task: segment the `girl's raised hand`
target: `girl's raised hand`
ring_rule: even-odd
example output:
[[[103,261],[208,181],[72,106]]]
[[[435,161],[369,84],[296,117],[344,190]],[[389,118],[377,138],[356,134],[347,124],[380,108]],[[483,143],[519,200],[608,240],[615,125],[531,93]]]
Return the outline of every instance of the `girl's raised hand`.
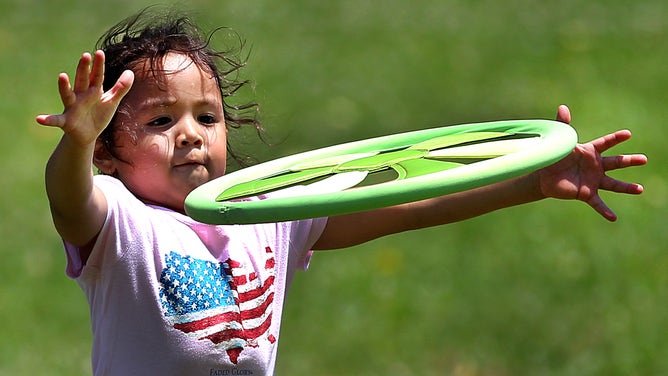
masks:
[[[606,205],[599,195],[599,189],[618,193],[633,194],[639,194],[643,192],[643,187],[638,184],[617,180],[606,175],[607,171],[646,164],[647,157],[641,154],[606,156],[601,156],[605,151],[631,138],[631,132],[627,130],[620,130],[583,144],[577,144],[572,153],[560,161],[553,165],[538,171],[541,191],[544,196],[562,199],[577,199],[585,202],[605,218],[614,222],[618,216]],[[556,120],[570,123],[570,113],[566,106],[560,106]]]
[[[106,92],[103,91],[105,57],[103,51],[96,51],[94,58],[88,53],[84,53],[78,63],[73,87],[67,74],[61,73],[58,79],[59,92],[64,107],[63,114],[40,115],[36,117],[36,121],[41,125],[59,127],[76,143],[80,145],[88,145],[95,142],[98,136],[111,120],[121,100],[129,91],[135,78],[132,72],[128,70],[123,73],[112,88]]]

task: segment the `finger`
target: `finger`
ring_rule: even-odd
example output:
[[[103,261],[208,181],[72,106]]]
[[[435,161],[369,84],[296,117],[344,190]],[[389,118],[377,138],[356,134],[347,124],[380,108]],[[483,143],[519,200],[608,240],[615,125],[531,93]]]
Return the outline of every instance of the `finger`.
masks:
[[[90,85],[98,87],[102,87],[104,79],[105,58],[104,51],[98,50],[95,54],[93,61],[93,65],[92,67],[90,81]]]
[[[72,90],[72,89],[68,75],[65,73],[61,73],[58,78],[58,87],[61,100],[66,108],[75,103],[76,97]]]
[[[612,222],[617,221],[617,216],[605,203],[598,195],[593,195],[587,203],[597,212],[601,215],[606,219]]]
[[[601,189],[617,193],[634,194],[640,194],[644,191],[644,187],[641,184],[625,182],[620,180],[605,176],[601,181],[599,187]]]
[[[75,78],[74,83],[74,92],[79,93],[87,90],[89,86],[90,80],[90,66],[92,59],[91,55],[86,52],[80,58],[77,66]]]
[[[630,155],[607,156],[602,158],[602,164],[605,171],[609,171],[624,168],[636,166],[641,166],[647,164],[647,157],[642,154],[634,154]]]
[[[571,116],[570,109],[565,105],[560,105],[558,108],[556,119],[561,122],[568,124],[572,123],[571,122]]]
[[[598,138],[590,142],[594,147],[597,152],[602,153],[607,150],[631,138],[631,132],[628,130],[620,130],[615,132]]]

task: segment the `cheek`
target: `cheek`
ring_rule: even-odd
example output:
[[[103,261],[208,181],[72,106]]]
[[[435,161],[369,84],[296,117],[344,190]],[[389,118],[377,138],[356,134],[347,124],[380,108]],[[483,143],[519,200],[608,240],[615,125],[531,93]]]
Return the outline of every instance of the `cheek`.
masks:
[[[155,158],[166,157],[169,155],[170,146],[168,141],[166,137],[161,137],[159,138],[152,138],[151,140],[147,140],[144,144],[144,147],[142,148],[145,152],[148,155]]]
[[[130,164],[139,169],[152,167],[169,161],[169,143],[166,137],[140,137],[135,144],[131,144],[119,149],[123,158],[127,154],[127,160]],[[123,149],[127,149],[124,154]]]
[[[221,132],[210,132],[207,137],[208,151],[209,157],[214,166],[215,170],[209,171],[213,174],[212,178],[220,177],[225,174],[227,159],[227,140],[225,131]]]
[[[206,129],[206,135],[210,144],[217,144],[221,143],[225,145],[227,137],[227,128],[223,125],[219,125]]]
[[[225,128],[220,128],[216,128],[207,133],[207,142],[210,152],[214,153],[220,157],[225,157],[227,149],[227,133]]]

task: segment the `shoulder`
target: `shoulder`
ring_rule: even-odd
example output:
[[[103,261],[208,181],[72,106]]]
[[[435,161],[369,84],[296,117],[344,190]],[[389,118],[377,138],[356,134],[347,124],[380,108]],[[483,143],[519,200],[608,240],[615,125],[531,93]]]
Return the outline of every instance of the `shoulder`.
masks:
[[[181,236],[183,232],[187,230],[187,226],[179,222],[171,210],[146,204],[137,197],[118,179],[109,176],[97,175],[94,180],[95,186],[105,195],[107,202],[107,212],[105,222],[100,233],[102,239],[108,240],[120,248],[126,247],[130,244],[141,243],[149,244],[159,239],[165,238],[170,239],[177,236]]]
[[[107,217],[117,217],[131,219],[143,215],[140,213],[150,214],[152,211],[150,206],[143,202],[128,189],[122,181],[114,177],[106,175],[96,175],[94,178],[94,184],[104,195],[107,202]]]
[[[95,175],[93,179],[94,185],[103,192],[105,196],[109,196],[120,195],[124,197],[130,196],[136,198],[119,179],[108,175]]]

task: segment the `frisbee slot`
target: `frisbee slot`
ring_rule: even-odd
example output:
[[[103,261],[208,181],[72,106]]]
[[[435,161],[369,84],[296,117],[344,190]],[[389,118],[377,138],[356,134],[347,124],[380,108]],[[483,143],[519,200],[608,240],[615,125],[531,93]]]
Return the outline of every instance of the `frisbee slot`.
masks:
[[[391,167],[398,172],[398,180],[408,179],[429,174],[443,171],[462,166],[462,163],[458,163],[449,161],[445,161],[425,159],[416,159],[412,160],[403,161]]]
[[[341,164],[335,168],[335,172],[356,171],[368,171],[372,172],[379,171],[402,161],[421,158],[428,154],[428,150],[416,150],[411,148],[395,151],[385,152],[372,156],[354,160]]]
[[[280,198],[303,197],[309,195],[314,195],[339,192],[355,186],[361,182],[367,177],[368,173],[364,171],[353,171],[349,172],[336,174],[303,182],[303,184],[298,184],[282,188],[268,192],[264,192],[266,198],[275,199]]]
[[[486,142],[495,139],[499,139],[511,136],[513,135],[505,132],[473,132],[469,133],[465,133],[445,135],[417,143],[411,146],[409,149],[413,149],[432,150],[464,145],[468,144]]]
[[[347,154],[320,159],[313,161],[309,161],[303,162],[293,165],[290,169],[290,171],[299,171],[317,168],[337,166],[344,163],[355,160],[367,157],[375,156],[380,153],[376,151],[371,152]]]
[[[216,201],[224,201],[257,195],[292,186],[299,184],[306,184],[321,180],[333,174],[333,167],[321,167],[302,171],[288,172],[262,179],[249,181],[240,183],[227,188],[216,197]]]
[[[365,179],[360,182],[351,188],[358,188],[376,185],[393,181],[398,180],[399,176],[398,172],[391,168],[386,168],[386,169],[370,172],[366,175]]]
[[[443,171],[462,166],[464,164],[455,162],[418,158],[399,162],[383,169],[370,172],[364,180],[355,186],[355,188],[368,186],[417,177]]]
[[[455,167],[472,164],[480,162],[486,161],[493,158],[483,157],[446,157],[434,156],[428,155],[430,156],[425,157],[425,160],[430,160],[437,161],[441,163],[448,163],[455,164],[454,168]]]
[[[533,147],[539,144],[541,138],[535,137],[513,137],[494,141],[490,141],[482,143],[475,143],[433,150],[428,153],[428,157],[438,159],[459,158],[484,160],[522,151]]]

